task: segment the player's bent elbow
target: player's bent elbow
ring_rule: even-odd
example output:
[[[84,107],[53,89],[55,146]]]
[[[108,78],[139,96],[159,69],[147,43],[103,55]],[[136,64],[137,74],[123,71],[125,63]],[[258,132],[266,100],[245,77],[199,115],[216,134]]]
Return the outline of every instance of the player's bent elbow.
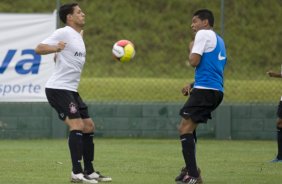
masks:
[[[198,65],[195,63],[196,62],[190,61],[189,60],[190,66],[195,67]]]
[[[196,61],[192,59],[189,59],[189,62],[192,67],[196,67],[197,66],[199,62]]]
[[[42,55],[43,53],[44,55],[44,50],[43,50],[41,45],[38,45],[35,49],[36,54]]]
[[[35,49],[35,53],[41,55],[42,53],[41,54],[40,49],[36,48]]]
[[[54,47],[54,48],[48,45],[43,44],[39,44],[35,49],[35,52],[40,55],[44,55],[56,52],[56,48],[58,47]]]
[[[192,67],[196,67],[200,62],[201,59],[201,55],[196,54],[192,53],[189,57],[189,62]]]

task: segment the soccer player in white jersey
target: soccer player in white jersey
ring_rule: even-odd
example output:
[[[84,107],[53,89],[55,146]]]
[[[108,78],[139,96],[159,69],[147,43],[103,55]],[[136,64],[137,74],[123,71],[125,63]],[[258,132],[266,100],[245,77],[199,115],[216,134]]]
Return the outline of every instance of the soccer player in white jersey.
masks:
[[[282,95],[277,109],[277,116],[278,118],[276,122],[277,134],[277,140],[278,152],[276,156],[271,162],[281,162],[282,164]],[[266,73],[271,77],[282,78],[282,64],[281,66],[281,72],[277,72],[269,71]]]
[[[193,15],[191,27],[195,35],[194,41],[191,42],[189,47],[190,51],[189,60],[190,65],[195,68],[195,75],[194,82],[184,87],[182,90],[183,95],[188,96],[189,94],[189,98],[180,111],[182,118],[179,127],[180,141],[181,141],[183,157],[185,162],[185,166],[181,171],[180,175],[176,177],[175,181],[178,183],[198,184],[203,182],[198,168],[196,162],[196,150],[195,146],[196,138],[196,129],[199,123],[207,123],[207,119],[211,119],[211,112],[217,108],[223,99],[223,93],[224,89],[223,84],[223,78],[226,61],[226,51],[223,39],[213,31],[214,19],[213,13],[210,10],[202,9],[195,12]]]
[[[43,55],[55,53],[55,68],[53,74],[47,82],[45,91],[49,103],[58,113],[59,118],[65,122],[69,127],[69,137],[68,142],[72,163],[71,181],[75,182],[98,183],[98,181],[112,181],[110,177],[103,176],[95,170],[92,163],[94,159],[94,144],[93,139],[95,127],[93,120],[89,117],[87,105],[83,101],[77,91],[83,66],[85,62],[86,49],[81,32],[82,32],[85,22],[85,15],[77,3],[63,4],[59,10],[59,15],[61,20],[66,26],[58,29],[50,36],[41,42],[35,49],[36,53]],[[83,158],[84,168],[82,168],[81,162]]]

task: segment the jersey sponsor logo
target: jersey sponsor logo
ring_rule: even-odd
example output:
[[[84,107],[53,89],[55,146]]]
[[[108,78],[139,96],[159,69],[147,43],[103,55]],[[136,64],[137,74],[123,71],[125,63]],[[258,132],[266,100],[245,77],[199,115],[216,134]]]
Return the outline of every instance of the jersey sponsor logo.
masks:
[[[29,74],[38,74],[41,60],[41,56],[37,54],[36,54],[34,49],[25,49],[21,51],[21,57],[25,58],[26,59],[15,60],[17,51],[16,49],[10,49],[6,54],[3,60],[2,61],[2,65],[0,62],[0,74],[3,74],[9,66],[10,65],[12,65],[12,63],[16,63],[14,68],[17,73],[22,75]]]
[[[76,51],[78,52],[75,52],[74,56],[81,57],[85,57],[85,53],[80,52]]]
[[[76,114],[77,110],[76,103],[75,105],[72,101],[69,105],[70,111],[70,113],[74,114],[75,112]]]
[[[218,60],[221,60],[219,61],[224,60],[226,59],[226,57],[221,55],[221,50],[218,55]]]

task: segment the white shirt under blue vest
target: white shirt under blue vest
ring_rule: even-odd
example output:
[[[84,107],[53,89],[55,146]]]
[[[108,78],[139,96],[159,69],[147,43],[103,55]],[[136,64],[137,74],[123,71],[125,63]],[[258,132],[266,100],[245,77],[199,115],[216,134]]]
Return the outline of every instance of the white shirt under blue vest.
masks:
[[[227,59],[226,54],[226,50],[225,45],[223,39],[212,30],[199,30],[196,34],[193,47],[191,53],[195,53],[201,55],[201,61],[195,69],[195,79],[194,88],[207,89],[218,90],[224,92],[223,81],[224,69]]]

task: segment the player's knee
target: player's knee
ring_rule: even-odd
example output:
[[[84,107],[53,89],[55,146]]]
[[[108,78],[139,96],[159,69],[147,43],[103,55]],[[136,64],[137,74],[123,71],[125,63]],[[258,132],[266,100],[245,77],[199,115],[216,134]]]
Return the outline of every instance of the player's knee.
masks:
[[[191,120],[182,119],[182,120],[178,128],[179,134],[181,135],[189,133],[193,133],[193,131],[194,131],[196,127],[191,121]]]
[[[178,126],[178,131],[181,136],[183,134],[183,130],[182,126]]]
[[[95,125],[93,121],[89,118],[89,119],[82,120],[84,121],[84,131],[82,132],[89,133],[96,131],[95,130]]]
[[[65,123],[69,126],[70,130],[81,130],[81,132],[84,128],[84,125],[82,121],[80,120],[82,119],[70,119],[67,117],[65,121]]]
[[[83,131],[84,126],[82,126],[84,125],[79,123],[74,125],[70,128],[75,130],[79,130]]]
[[[93,123],[89,124],[86,128],[87,130],[85,131],[90,132],[94,132],[95,130],[95,125]]]

